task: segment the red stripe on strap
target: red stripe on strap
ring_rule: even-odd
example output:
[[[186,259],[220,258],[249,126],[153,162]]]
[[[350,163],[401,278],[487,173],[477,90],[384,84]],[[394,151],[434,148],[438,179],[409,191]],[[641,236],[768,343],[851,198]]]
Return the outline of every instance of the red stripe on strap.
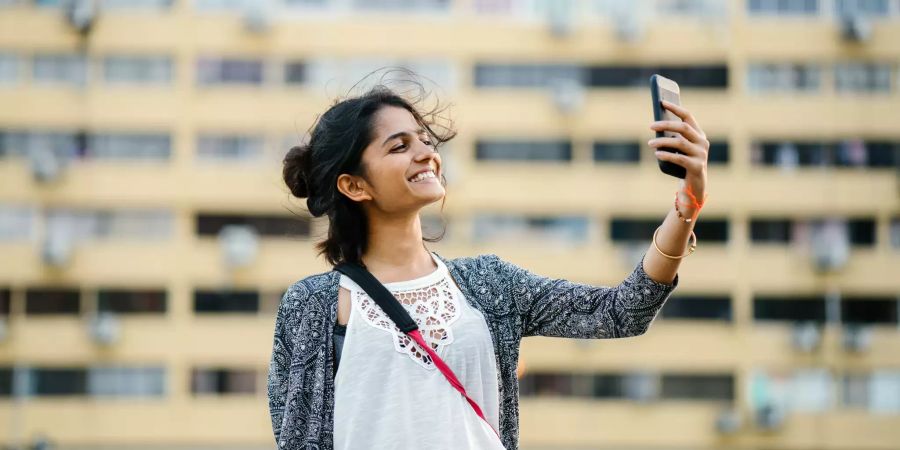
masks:
[[[484,422],[488,424],[498,437],[500,436],[496,429],[493,428],[484,416],[481,409],[477,403],[467,395],[466,390],[452,371],[434,351],[430,345],[426,344],[419,331],[420,330],[413,330],[407,334],[418,343],[431,357],[437,367],[454,388],[462,394],[476,413]]]

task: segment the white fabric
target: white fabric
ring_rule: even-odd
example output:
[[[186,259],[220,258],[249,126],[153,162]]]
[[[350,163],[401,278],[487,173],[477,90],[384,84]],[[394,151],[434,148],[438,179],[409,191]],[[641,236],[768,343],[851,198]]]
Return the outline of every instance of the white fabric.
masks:
[[[429,275],[411,280],[385,284],[420,327],[420,333],[457,376],[471,398],[479,404],[490,426],[479,417],[461,394],[452,387],[425,351],[399,330],[393,322],[359,286],[342,274],[339,284],[351,292],[351,310],[335,383],[334,450],[385,449],[426,449],[481,450],[504,449],[502,443],[491,427],[499,431],[499,405],[497,371],[491,336],[481,313],[468,305],[442,261],[432,253],[437,269]]]

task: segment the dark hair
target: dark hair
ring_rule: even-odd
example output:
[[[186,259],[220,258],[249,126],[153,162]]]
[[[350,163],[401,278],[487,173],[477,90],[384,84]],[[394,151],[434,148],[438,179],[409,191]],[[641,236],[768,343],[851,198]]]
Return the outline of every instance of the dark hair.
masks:
[[[292,147],[283,159],[283,179],[293,195],[305,199],[309,213],[314,217],[328,216],[329,222],[327,239],[316,244],[319,255],[324,255],[330,264],[336,265],[342,262],[362,263],[361,258],[368,245],[368,220],[360,204],[344,196],[336,187],[338,176],[344,173],[365,177],[366,169],[362,163],[362,153],[372,140],[375,114],[383,107],[391,106],[407,109],[432,138],[436,148],[456,136],[451,122],[441,114],[447,109],[436,104],[425,112],[420,112],[416,105],[429,100],[421,82],[411,82],[418,92],[415,99],[408,99],[380,83],[361,95],[338,100],[313,123],[307,144]],[[436,242],[442,235],[435,238],[422,238],[426,241]],[[441,174],[441,183],[446,186],[446,180]]]

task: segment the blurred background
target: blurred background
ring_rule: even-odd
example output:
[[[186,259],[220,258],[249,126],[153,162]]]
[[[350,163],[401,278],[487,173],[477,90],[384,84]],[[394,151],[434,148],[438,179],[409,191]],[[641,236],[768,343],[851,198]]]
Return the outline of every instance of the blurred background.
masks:
[[[646,141],[652,137],[649,75],[659,73],[680,82],[683,100],[710,137],[709,201],[696,227],[700,248],[682,265],[680,286],[644,337],[620,340],[525,339],[521,348],[521,449],[900,449],[900,125],[900,0],[35,0],[0,0],[0,445],[18,449],[273,449],[264,385],[277,304],[291,282],[328,269],[312,248],[328,224],[310,217],[281,183],[280,160],[288,148],[302,141],[315,116],[374,68],[404,66],[433,81],[433,93],[451,108],[460,135],[443,150],[448,186],[446,206],[422,214],[427,236],[447,227],[444,240],[429,247],[448,258],[493,253],[540,274],[595,284],[618,284],[635,265],[672,202],[676,180],[661,173]]]

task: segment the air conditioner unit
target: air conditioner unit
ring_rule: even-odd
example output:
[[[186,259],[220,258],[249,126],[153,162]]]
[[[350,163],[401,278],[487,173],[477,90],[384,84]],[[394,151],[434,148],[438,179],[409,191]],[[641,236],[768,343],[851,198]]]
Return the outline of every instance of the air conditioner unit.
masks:
[[[64,11],[67,22],[80,34],[85,35],[89,33],[97,17],[98,9],[96,0],[66,0],[64,7]]]
[[[767,431],[772,431],[780,429],[784,422],[784,413],[781,409],[770,404],[757,408],[754,413],[756,428]]]
[[[851,352],[863,352],[869,349],[871,344],[871,329],[868,327],[856,324],[846,324],[843,328],[842,342],[844,350]]]
[[[59,178],[64,168],[64,164],[56,153],[52,149],[44,147],[31,148],[28,153],[28,157],[33,178],[36,182],[43,183],[53,182]]]
[[[92,317],[88,324],[88,332],[94,342],[101,345],[111,345],[117,342],[119,337],[119,320],[114,314],[106,312],[101,312]]]
[[[810,254],[814,268],[819,272],[829,272],[837,270],[845,266],[849,257],[850,246],[849,237],[849,231],[846,222],[841,220],[827,220],[823,222],[811,224],[810,231]]]
[[[57,231],[49,229],[43,241],[41,248],[41,253],[42,261],[49,266],[60,267],[65,266],[70,260],[73,252],[74,242],[72,238],[68,233]]]
[[[719,412],[716,418],[715,425],[716,431],[721,434],[733,434],[739,431],[742,425],[742,420],[739,411],[730,407],[729,409],[725,409]]]
[[[548,27],[552,35],[558,38],[563,38],[571,35],[574,27],[574,23],[573,4],[572,0],[555,0],[547,4],[548,9],[546,15]]]
[[[658,377],[655,373],[647,372],[638,372],[628,375],[625,379],[625,390],[627,398],[642,403],[651,402],[659,397],[659,392]]]
[[[553,82],[551,87],[553,100],[556,107],[562,114],[573,114],[580,110],[584,103],[585,95],[585,89],[579,81],[570,79],[558,79]]]
[[[872,32],[872,27],[870,22],[867,18],[857,15],[845,15],[840,18],[841,37],[844,41],[854,43],[862,43],[870,40]]]
[[[270,29],[272,20],[272,16],[269,1],[246,1],[243,12],[243,22],[246,29],[252,33],[264,33]]]
[[[637,20],[633,17],[624,17],[616,23],[616,37],[621,41],[629,43],[635,42],[639,40],[643,31]]]
[[[253,226],[241,225],[228,225],[223,227],[219,233],[218,238],[224,262],[227,267],[231,269],[249,266],[254,262],[258,254],[259,240],[258,234]]]
[[[792,330],[792,347],[796,350],[806,353],[812,352],[818,349],[821,342],[821,332],[818,325],[813,322],[798,322],[793,325]]]

